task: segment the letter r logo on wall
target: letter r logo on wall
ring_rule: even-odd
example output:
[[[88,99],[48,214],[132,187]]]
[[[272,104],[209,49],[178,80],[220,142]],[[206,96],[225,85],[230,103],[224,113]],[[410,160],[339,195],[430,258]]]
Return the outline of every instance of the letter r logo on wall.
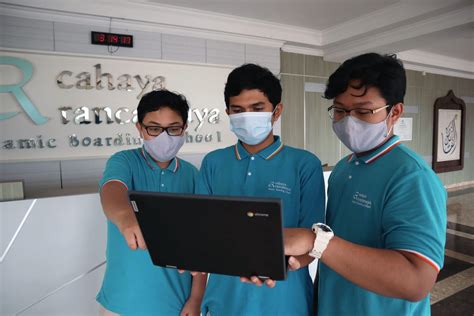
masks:
[[[23,86],[31,79],[33,72],[33,66],[29,61],[22,59],[9,56],[0,56],[0,65],[10,65],[15,66],[21,70],[23,78],[20,83],[13,85],[0,85],[0,93],[12,93],[15,97],[23,109],[33,122],[38,125],[45,124],[49,119],[41,115],[41,114],[22,89]],[[8,112],[6,113],[0,113],[0,121],[9,119],[15,116],[21,112]]]

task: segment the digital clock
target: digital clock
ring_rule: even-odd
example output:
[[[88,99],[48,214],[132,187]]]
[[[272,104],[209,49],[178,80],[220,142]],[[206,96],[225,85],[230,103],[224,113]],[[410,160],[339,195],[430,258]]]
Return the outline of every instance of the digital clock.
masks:
[[[133,47],[133,35],[118,34],[114,33],[98,32],[92,31],[91,34],[91,43],[98,45],[116,46],[125,47]]]

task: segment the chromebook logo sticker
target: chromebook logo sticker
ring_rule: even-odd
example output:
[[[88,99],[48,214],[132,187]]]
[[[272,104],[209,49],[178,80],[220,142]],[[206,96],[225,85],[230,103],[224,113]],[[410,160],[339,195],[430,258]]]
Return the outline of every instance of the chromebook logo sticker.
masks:
[[[254,211],[249,211],[248,210],[247,215],[249,218],[258,217],[269,217],[269,214],[265,213],[253,212]]]

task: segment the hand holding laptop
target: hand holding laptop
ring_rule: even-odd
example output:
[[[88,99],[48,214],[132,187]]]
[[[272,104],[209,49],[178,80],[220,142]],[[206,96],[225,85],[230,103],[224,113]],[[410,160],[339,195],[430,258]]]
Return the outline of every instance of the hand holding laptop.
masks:
[[[130,223],[125,223],[119,227],[119,229],[123,236],[126,242],[130,249],[135,250],[138,248],[145,250],[146,248],[146,244],[142,235],[142,233],[139,226],[135,218],[134,221],[128,222]]]
[[[205,275],[208,273],[206,272],[201,272],[193,271],[189,271],[192,276],[195,276],[199,274]],[[186,272],[186,270],[178,269],[178,272],[181,273],[181,274]]]
[[[284,228],[283,231],[284,251],[286,256],[290,256],[288,260],[288,267],[289,271],[294,271],[306,266],[310,263],[305,260],[307,254],[312,250],[314,242],[315,236],[311,229],[301,228]],[[268,279],[263,282],[260,278],[253,276],[251,278],[241,277],[241,282],[248,283],[252,283],[258,286],[262,286],[265,282],[266,287],[273,288],[276,284],[276,280]]]
[[[284,236],[284,249],[285,255],[296,256],[306,255],[310,253],[314,246],[315,234],[311,229],[307,228],[285,228],[283,232]]]

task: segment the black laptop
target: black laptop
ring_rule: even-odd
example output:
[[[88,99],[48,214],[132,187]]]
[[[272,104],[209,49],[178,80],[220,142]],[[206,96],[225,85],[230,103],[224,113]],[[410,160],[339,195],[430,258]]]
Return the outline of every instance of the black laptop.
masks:
[[[283,246],[283,240],[281,200],[272,198],[236,197],[144,192],[133,191],[128,193],[152,260],[156,266],[237,276],[258,276],[263,279],[268,278],[279,280],[286,279],[287,269]]]

